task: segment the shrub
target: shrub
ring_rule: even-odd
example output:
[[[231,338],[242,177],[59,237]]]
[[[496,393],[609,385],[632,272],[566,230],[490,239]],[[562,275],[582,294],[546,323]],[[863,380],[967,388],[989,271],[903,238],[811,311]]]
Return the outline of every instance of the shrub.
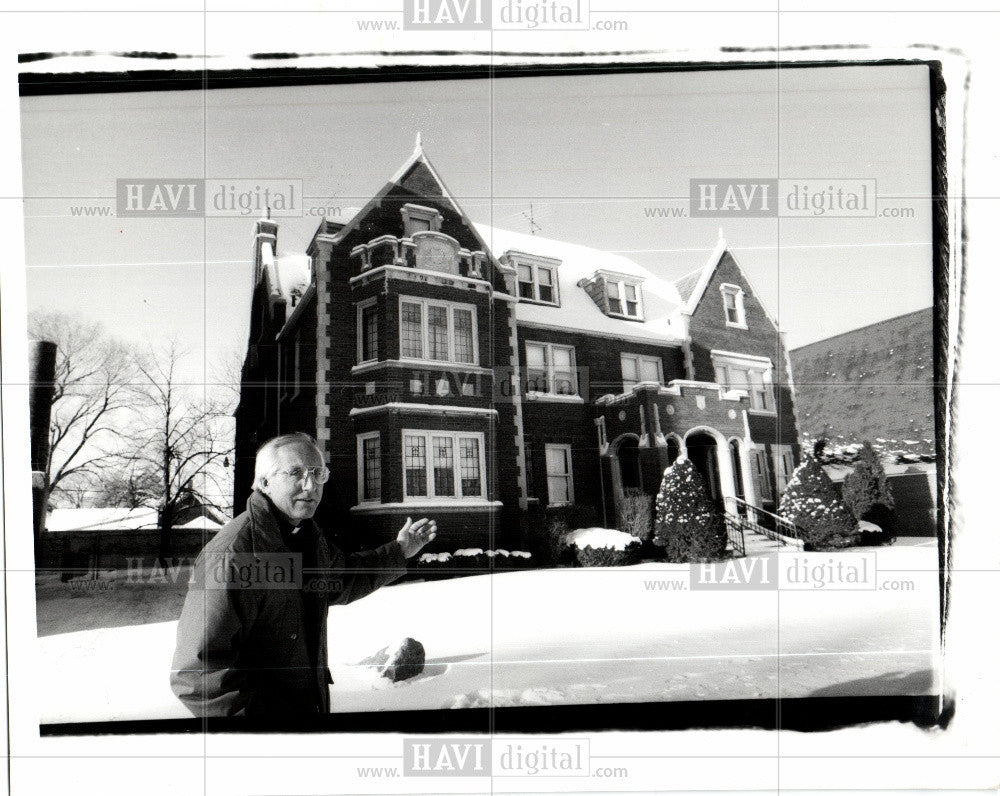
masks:
[[[560,562],[560,538],[572,528],[589,527],[597,525],[597,512],[593,506],[570,506],[548,507],[544,509],[530,509],[526,521],[525,540],[535,567],[555,566],[561,563],[566,564],[572,563],[566,557]]]
[[[828,550],[850,546],[857,543],[857,521],[837,495],[836,488],[821,466],[813,457],[807,456],[804,461],[793,473],[780,500],[778,513],[798,526],[806,550]]]
[[[894,507],[894,500],[887,483],[885,471],[871,444],[865,440],[859,459],[852,470],[844,480],[842,493],[844,502],[857,520],[866,520],[874,522],[885,528],[884,523],[891,518],[891,511]]]
[[[587,567],[602,566],[621,566],[639,563],[642,542],[628,534],[617,530],[600,528],[583,528],[564,534],[560,544],[560,558],[574,565]]]
[[[649,539],[652,533],[653,505],[654,498],[636,488],[628,488],[619,502],[618,509],[618,529],[633,536],[643,542]]]
[[[595,507],[588,505],[578,505],[574,505],[546,507],[545,514],[550,524],[561,521],[568,528],[573,529],[593,527],[598,525],[598,514]]]
[[[530,552],[517,550],[509,551],[502,549],[484,551],[479,548],[458,549],[453,553],[425,553],[417,559],[416,572],[424,577],[453,577],[477,574],[494,570],[528,569],[535,565],[535,561]]]
[[[712,560],[724,557],[728,540],[725,525],[720,511],[707,497],[701,477],[689,459],[681,457],[665,470],[656,502],[656,524],[653,542],[663,549],[667,560],[673,562],[691,562]]]

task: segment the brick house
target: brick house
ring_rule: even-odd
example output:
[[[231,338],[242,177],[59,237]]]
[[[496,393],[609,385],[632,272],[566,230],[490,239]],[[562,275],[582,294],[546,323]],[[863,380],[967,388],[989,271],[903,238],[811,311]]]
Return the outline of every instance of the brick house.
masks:
[[[316,436],[333,473],[318,518],[346,546],[371,546],[393,535],[406,516],[434,515],[440,527],[437,549],[518,544],[525,517],[550,506],[592,506],[598,521],[614,527],[616,501],[632,486],[655,494],[664,468],[686,452],[719,502],[735,497],[770,509],[800,458],[789,367],[781,334],[721,238],[705,266],[671,283],[619,254],[484,226],[467,218],[418,144],[410,158],[363,208],[344,223],[321,222],[305,254],[278,254],[278,226],[270,219],[255,223],[252,314],[236,424],[235,505],[240,506],[250,492],[255,448],[273,435],[302,430]]]

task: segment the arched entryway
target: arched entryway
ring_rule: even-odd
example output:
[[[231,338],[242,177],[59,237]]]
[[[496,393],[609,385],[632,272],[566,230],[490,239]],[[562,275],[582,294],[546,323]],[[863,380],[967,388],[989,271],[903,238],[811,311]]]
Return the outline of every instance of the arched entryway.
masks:
[[[642,471],[639,459],[639,435],[631,434],[623,434],[610,443],[608,457],[611,480],[613,504],[609,507],[613,512],[613,516],[617,517],[619,506],[626,490],[632,488],[642,489],[643,484]]]
[[[620,440],[617,446],[617,461],[620,477],[620,483],[622,492],[631,488],[642,489],[642,475],[639,460],[638,440],[632,437],[628,437]]]
[[[703,431],[690,434],[686,439],[686,446],[688,458],[702,477],[709,498],[721,506],[723,497],[719,463],[718,446],[716,439],[708,433]]]

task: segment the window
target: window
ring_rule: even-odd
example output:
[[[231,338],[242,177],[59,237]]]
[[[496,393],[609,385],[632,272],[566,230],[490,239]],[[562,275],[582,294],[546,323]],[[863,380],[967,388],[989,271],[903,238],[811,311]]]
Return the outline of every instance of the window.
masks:
[[[713,351],[711,355],[716,374],[716,382],[729,390],[740,390],[748,392],[751,410],[774,412],[775,408],[773,393],[771,361],[767,358],[723,352]]]
[[[380,437],[378,431],[365,434],[358,435],[358,449],[359,477],[358,486],[359,502],[379,502],[381,498],[381,460]]]
[[[641,308],[640,289],[637,283],[624,280],[605,277],[605,283],[608,300],[608,313],[638,319],[642,318]]]
[[[558,304],[558,284],[556,267],[559,261],[546,259],[544,264],[540,262],[525,262],[521,257],[516,261],[517,275],[517,289],[519,298],[551,304]]]
[[[662,363],[660,357],[654,357],[622,353],[621,358],[621,363],[623,383],[623,390],[627,391],[640,382],[648,382],[663,383],[662,370]]]
[[[404,469],[404,499],[425,497],[468,498],[484,498],[484,476],[485,468],[483,435],[454,432],[405,430],[402,434]]]
[[[358,308],[358,333],[359,345],[358,362],[364,362],[378,360],[379,335],[378,320],[378,308],[374,299],[361,304]]]
[[[795,469],[794,461],[794,457],[791,446],[787,445],[772,445],[772,452],[775,462],[775,468],[774,468],[777,491],[779,495],[783,493]]]
[[[773,502],[773,496],[768,459],[763,447],[750,449],[749,458],[751,471],[758,500],[762,502]]]
[[[549,505],[566,505],[574,502],[573,489],[571,447],[566,445],[547,444],[545,447]]]
[[[407,203],[400,210],[403,218],[404,230],[404,236],[408,237],[418,232],[425,231],[439,232],[443,216],[434,208]]]
[[[402,358],[431,360],[475,364],[478,358],[475,307],[407,298],[400,301],[400,349]]]
[[[527,392],[562,395],[577,395],[578,391],[575,370],[575,356],[573,347],[542,343],[526,342]]]
[[[722,293],[726,326],[747,329],[745,316],[744,295],[742,288],[736,285],[728,284],[721,284],[720,289]]]

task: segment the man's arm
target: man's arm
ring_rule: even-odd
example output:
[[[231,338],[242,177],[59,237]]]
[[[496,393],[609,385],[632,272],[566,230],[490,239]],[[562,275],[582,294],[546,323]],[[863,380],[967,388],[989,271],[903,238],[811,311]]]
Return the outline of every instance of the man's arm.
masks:
[[[234,566],[228,553],[217,553],[208,557],[202,556],[197,561],[177,629],[177,641],[170,678],[172,691],[196,717],[238,716],[245,707],[245,697],[240,692],[244,677],[235,667],[242,637],[253,622],[255,610],[253,601],[246,599],[246,594],[231,587],[235,581],[218,576]]]
[[[436,522],[423,518],[414,522],[408,517],[396,539],[378,548],[353,554],[347,558],[343,579],[342,589],[331,597],[331,604],[346,604],[363,597],[403,576],[406,572],[406,559],[414,555],[436,536]]]
[[[346,604],[366,596],[381,587],[390,584],[407,573],[406,560],[401,547],[397,541],[393,541],[374,549],[363,551],[347,556],[340,590],[331,594],[331,604]]]

